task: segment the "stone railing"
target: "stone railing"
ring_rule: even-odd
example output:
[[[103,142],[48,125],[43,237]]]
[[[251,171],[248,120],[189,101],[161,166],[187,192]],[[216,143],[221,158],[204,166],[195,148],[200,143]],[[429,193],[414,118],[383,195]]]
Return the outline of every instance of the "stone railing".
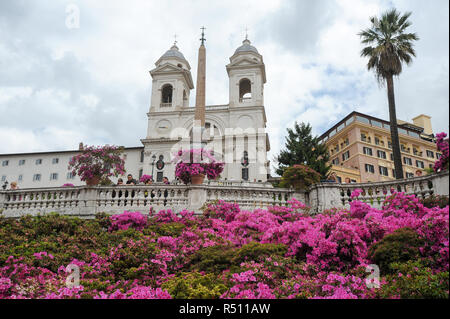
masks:
[[[203,206],[216,200],[222,200],[238,204],[242,209],[251,210],[277,205],[286,205],[288,200],[295,198],[311,207],[311,212],[315,213],[332,208],[348,208],[351,194],[356,188],[363,191],[359,199],[368,203],[375,207],[381,207],[384,200],[394,190],[424,198],[432,194],[449,196],[449,175],[448,171],[443,173],[409,179],[385,182],[358,184],[318,184],[313,186],[309,192],[295,192],[290,189],[275,188],[270,184],[226,181],[222,182],[208,182],[202,185],[194,186],[156,184],[148,186],[109,186],[89,187],[85,186],[61,188],[24,189],[0,192],[0,210],[3,216],[10,217],[18,217],[25,214],[37,215],[53,212],[90,218],[101,212],[116,214],[125,211],[139,211],[143,213],[149,213],[151,207],[155,211],[166,209],[171,209],[176,212],[186,209],[200,213]]]
[[[395,192],[403,192],[407,194],[413,194],[420,198],[425,198],[433,194],[449,196],[449,172],[447,171],[442,173],[419,177],[385,182],[350,184],[343,184],[327,183],[317,184],[312,187],[309,194],[309,204],[313,209],[314,212],[320,212],[327,209],[336,208],[348,208],[351,200],[351,193],[356,189],[362,189],[362,194],[357,198],[367,203],[376,208],[381,208],[385,198]]]
[[[18,217],[24,214],[38,215],[53,212],[84,217],[93,217],[96,213],[103,212],[114,214],[126,211],[139,211],[143,213],[149,213],[151,207],[156,211],[164,209],[171,209],[176,212],[186,209],[200,213],[204,204],[220,199],[239,204],[242,209],[266,208],[272,205],[286,205],[288,200],[293,197],[294,192],[290,190],[273,188],[271,185],[250,183],[246,185],[223,185],[214,183],[195,186],[155,184],[150,186],[116,186],[108,187],[104,186],[94,187],[81,186],[77,187],[30,189],[24,189],[0,192],[0,210],[3,216],[10,217]],[[304,194],[297,194],[295,197],[305,199]]]

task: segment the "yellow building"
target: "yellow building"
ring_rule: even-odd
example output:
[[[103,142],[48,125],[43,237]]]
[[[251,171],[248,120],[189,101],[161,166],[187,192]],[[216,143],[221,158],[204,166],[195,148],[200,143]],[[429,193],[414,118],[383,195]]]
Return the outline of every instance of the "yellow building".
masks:
[[[339,182],[367,182],[388,181],[394,179],[394,166],[391,142],[389,121],[384,120],[357,112],[352,112],[326,132],[319,139],[328,146],[332,168],[331,172],[336,176]],[[398,127],[404,174],[405,178],[410,178],[427,174],[425,169],[433,166],[435,162],[441,155],[437,150],[435,139],[432,130],[431,117],[426,115],[419,115],[413,119],[413,123],[398,120]]]

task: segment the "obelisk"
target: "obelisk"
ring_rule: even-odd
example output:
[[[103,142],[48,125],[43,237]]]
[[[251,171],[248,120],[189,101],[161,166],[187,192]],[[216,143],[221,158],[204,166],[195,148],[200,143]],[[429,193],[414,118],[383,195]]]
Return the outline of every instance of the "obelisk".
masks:
[[[205,27],[202,27],[202,33],[201,44],[199,49],[198,58],[198,62],[197,81],[196,92],[195,111],[194,126],[203,128],[205,125],[205,92],[206,70],[206,49],[203,43],[207,40],[204,37],[204,33]]]

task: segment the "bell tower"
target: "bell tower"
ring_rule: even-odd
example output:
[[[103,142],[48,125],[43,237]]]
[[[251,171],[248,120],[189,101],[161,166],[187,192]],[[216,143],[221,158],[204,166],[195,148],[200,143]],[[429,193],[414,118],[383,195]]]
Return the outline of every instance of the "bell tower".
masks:
[[[233,55],[230,59],[230,63],[226,67],[229,78],[229,95],[230,107],[255,106],[264,106],[264,99],[263,92],[266,81],[265,65],[264,64],[262,55],[260,55],[255,47],[251,45],[251,43],[247,36],[240,47],[238,47]]]
[[[155,63],[156,68],[150,71],[153,80],[152,83],[152,90],[150,112],[163,112],[180,110],[183,107],[189,107],[189,102],[190,92],[194,87],[192,76],[190,70],[190,65],[178,48],[175,41],[174,45]]]

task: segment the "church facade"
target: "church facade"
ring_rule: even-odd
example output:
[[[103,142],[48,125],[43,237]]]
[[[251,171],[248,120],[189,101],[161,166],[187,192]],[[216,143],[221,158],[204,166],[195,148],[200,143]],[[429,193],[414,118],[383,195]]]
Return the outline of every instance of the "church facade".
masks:
[[[217,160],[227,163],[221,176],[221,180],[234,181],[266,182],[269,172],[269,162],[266,155],[270,148],[269,139],[265,130],[267,121],[264,105],[264,85],[266,81],[265,67],[262,56],[246,38],[230,58],[230,62],[226,67],[229,79],[229,104],[217,105],[204,105],[205,87],[205,67],[206,59],[203,41],[199,53],[199,71],[197,75],[197,95],[195,108],[189,105],[190,94],[194,87],[190,65],[175,43],[155,64],[155,68],[150,71],[152,82],[151,100],[148,114],[148,127],[146,137],[141,140],[143,147],[125,148],[125,169],[137,178],[143,174],[153,175],[155,181],[160,182],[165,177],[175,180],[175,166],[172,162],[173,154],[182,149],[203,147],[212,150]],[[68,162],[72,156],[78,154],[80,150],[69,151],[11,154],[0,154],[0,187],[7,182],[17,181],[20,188],[56,187],[66,183],[77,185],[84,185],[77,176],[72,176],[67,169]],[[195,130],[197,115],[201,114],[201,131]],[[199,100],[199,92],[203,93],[203,102]],[[200,60],[200,52],[204,53]]]

